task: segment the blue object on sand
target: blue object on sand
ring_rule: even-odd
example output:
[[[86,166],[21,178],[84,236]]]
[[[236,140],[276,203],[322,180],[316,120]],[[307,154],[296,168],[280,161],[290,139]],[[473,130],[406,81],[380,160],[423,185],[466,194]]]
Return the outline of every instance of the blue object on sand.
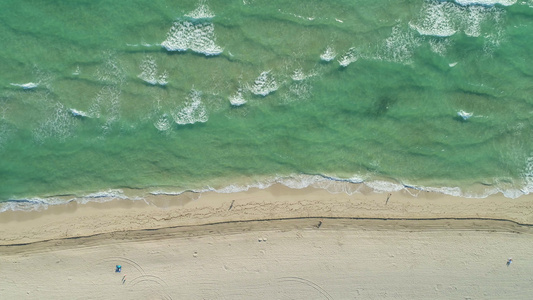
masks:
[[[121,272],[121,265],[116,265],[116,271],[114,272]]]

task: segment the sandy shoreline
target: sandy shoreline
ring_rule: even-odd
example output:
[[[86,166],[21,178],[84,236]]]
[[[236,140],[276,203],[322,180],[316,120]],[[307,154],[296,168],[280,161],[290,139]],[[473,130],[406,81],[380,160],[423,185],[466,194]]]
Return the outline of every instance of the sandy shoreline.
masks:
[[[533,279],[529,271],[533,266],[530,251],[533,246],[533,198],[525,196],[514,200],[495,195],[485,199],[470,199],[431,193],[405,190],[389,194],[369,191],[355,194],[331,194],[324,190],[309,188],[297,190],[277,185],[267,189],[230,194],[206,193],[202,194],[188,193],[177,196],[154,196],[143,201],[117,200],[106,203],[70,204],[54,207],[42,212],[4,212],[0,219],[0,280],[5,283],[0,290],[8,298],[53,299],[251,299],[352,299],[356,298],[395,299],[472,299],[527,298],[533,291]],[[114,264],[123,264],[124,273],[114,273]],[[505,261],[513,256],[513,265],[506,266]]]
[[[19,244],[71,237],[88,236],[104,233],[182,226],[187,226],[234,221],[299,218],[305,217],[322,218],[368,218],[391,219],[411,219],[460,218],[507,220],[526,225],[533,224],[533,196],[526,196],[515,199],[506,198],[501,195],[495,195],[482,199],[457,197],[436,193],[406,190],[390,193],[377,193],[370,191],[348,195],[343,193],[331,194],[325,190],[313,188],[291,189],[281,185],[276,185],[265,190],[255,189],[245,192],[223,194],[213,192],[201,193],[186,193],[175,196],[162,195],[150,196],[144,200],[115,200],[105,203],[93,203],[81,204],[74,202],[65,205],[51,206],[47,210],[30,212],[10,211],[1,214],[0,223],[0,245]]]

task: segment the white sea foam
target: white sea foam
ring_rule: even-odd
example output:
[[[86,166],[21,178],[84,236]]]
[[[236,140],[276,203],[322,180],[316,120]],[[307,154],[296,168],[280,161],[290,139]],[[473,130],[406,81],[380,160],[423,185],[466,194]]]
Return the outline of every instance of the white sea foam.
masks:
[[[77,66],[75,70],[72,74],[72,75],[77,76],[81,74],[81,71],[79,66]]]
[[[492,6],[498,4],[505,6],[509,6],[514,4],[518,1],[516,0],[453,0],[457,3],[464,6],[471,5],[477,5]]]
[[[114,122],[118,120],[120,116],[120,101],[121,91],[120,86],[110,85],[105,86],[99,91],[88,110],[88,116],[92,118],[101,118],[106,121],[102,128],[104,133],[108,132]]]
[[[523,191],[516,189],[509,189],[487,188],[482,194],[465,191],[458,187],[429,187],[398,183],[380,180],[365,181],[362,177],[356,176],[352,178],[341,178],[324,175],[295,174],[295,175],[266,178],[260,181],[248,184],[232,184],[219,188],[208,187],[203,189],[188,190],[190,191],[200,193],[209,191],[221,193],[233,193],[247,191],[254,188],[261,189],[265,189],[277,184],[281,184],[290,188],[297,189],[312,187],[326,190],[331,193],[345,193],[350,195],[356,193],[360,193],[361,187],[366,186],[378,193],[394,192],[404,190],[412,195],[416,197],[421,191],[439,193],[453,196],[469,198],[485,198],[493,194],[500,193],[509,198],[516,198],[517,196],[524,195]],[[174,192],[164,191],[157,191],[150,193],[155,195],[160,194],[167,194],[178,195],[185,191]]]
[[[35,197],[27,199],[18,199],[0,203],[0,212],[11,211],[41,211],[47,209],[51,205],[65,204],[69,202],[67,201],[61,200],[57,198],[40,198]]]
[[[401,184],[385,181],[379,180],[376,180],[372,181],[364,182],[365,185],[373,189],[374,191],[379,192],[386,192],[399,191],[405,188],[405,186]]]
[[[457,114],[459,116],[464,120],[468,120],[469,118],[473,116],[473,113],[465,112],[464,110],[460,110]]]
[[[354,46],[352,47],[344,54],[340,57],[338,61],[340,65],[340,66],[345,67],[358,60],[358,53]]]
[[[208,114],[206,106],[202,103],[201,98],[202,93],[193,89],[190,93],[187,100],[173,115],[174,120],[177,124],[182,125],[198,123],[204,123],[208,121]]]
[[[39,85],[38,83],[28,82],[29,83],[19,84],[15,83],[11,83],[10,85],[20,87],[26,90],[31,89],[37,88]]]
[[[484,1],[466,1],[458,4],[451,2],[432,0],[426,2],[423,6],[417,19],[409,23],[412,28],[417,30],[421,35],[441,37],[447,37],[461,31],[468,36],[477,37],[483,35],[483,29],[486,25],[490,32],[498,32],[500,26],[501,16],[504,12],[501,8],[493,7],[488,5],[490,1],[485,2],[486,5],[474,5]],[[460,4],[466,4],[462,7]]]
[[[464,29],[465,34],[469,36],[476,37],[480,36],[481,32],[481,24],[485,16],[486,8],[477,6],[467,8],[465,24],[466,25]]]
[[[166,85],[168,82],[168,74],[166,70],[162,72],[162,73],[158,75],[158,69],[156,61],[151,55],[147,55],[142,61],[139,67],[142,73],[137,76],[148,84],[155,85]]]
[[[335,51],[332,47],[328,46],[320,56],[321,60],[327,62],[329,62],[335,59],[336,55],[337,55]]]
[[[185,15],[187,17],[195,19],[207,19],[215,17],[215,15],[213,11],[208,7],[205,0],[201,0],[198,4],[197,8],[190,12]]]
[[[412,28],[417,30],[421,35],[425,35],[443,37],[451,36],[457,32],[453,23],[452,18],[455,12],[454,5],[448,2],[432,1],[426,2],[421,11],[421,17],[417,20],[409,24]]]
[[[293,75],[292,73],[291,78],[295,81],[301,81],[307,78],[307,76],[306,76],[301,68],[297,68],[299,69],[294,70]]]
[[[295,81],[289,85],[287,93],[283,95],[283,99],[288,103],[295,101],[299,101],[308,99],[312,94],[312,91],[313,85],[306,81]]]
[[[224,49],[216,44],[216,37],[214,31],[214,25],[209,22],[201,22],[195,23],[188,21],[176,21],[171,28],[165,41],[161,45],[169,51],[186,51],[189,49],[195,52],[204,54],[208,56],[217,55],[221,54]]]
[[[236,93],[230,96],[229,99],[231,105],[235,106],[239,106],[243,105],[247,102],[244,98],[242,94],[242,90],[243,89],[239,88]]]
[[[140,47],[138,46],[147,47],[157,47],[155,46],[159,47],[162,45],[158,44],[153,44],[145,43],[135,44],[131,44],[127,43],[126,45],[130,47]]]
[[[448,50],[452,43],[451,39],[438,37],[432,37],[434,38],[430,38],[428,42],[430,46],[430,48],[433,52],[438,54],[442,56],[445,56]]]
[[[493,193],[495,193],[491,190],[492,191],[488,194],[482,194],[477,196],[475,195],[469,194],[468,196],[464,194],[460,187],[429,187],[414,185],[407,184],[405,185],[412,196],[417,196],[416,190],[417,191],[419,192],[424,191],[449,195],[459,197],[464,196],[462,197],[473,198],[484,198]]]
[[[120,116],[120,98],[123,84],[126,82],[126,76],[124,71],[112,53],[106,53],[107,57],[104,62],[105,63],[97,68],[97,77],[104,85],[97,94],[91,104],[88,110],[88,116],[92,118],[101,118],[106,121],[101,127],[104,134],[108,133],[115,122],[119,120]]]
[[[167,114],[163,114],[154,122],[154,126],[160,131],[165,131],[171,128],[172,124],[171,119]]]
[[[96,74],[98,80],[106,84],[117,85],[122,85],[126,80],[126,73],[119,62],[115,57],[114,53],[110,52],[105,52],[104,55],[103,64],[98,67]]]
[[[90,194],[78,197],[73,197],[68,199],[55,197],[42,198],[36,197],[25,199],[15,199],[0,203],[0,212],[11,211],[40,211],[45,210],[51,206],[64,205],[74,201],[81,204],[86,204],[90,202],[94,202],[103,203],[118,199],[131,200],[144,200],[140,197],[127,197],[122,190],[116,189],[112,190],[104,191]]]
[[[160,190],[156,190],[149,193],[152,195],[166,195],[175,196],[180,195],[186,192],[187,191],[168,191]]]
[[[275,91],[279,88],[278,84],[275,79],[273,75],[268,71],[263,71],[257,78],[249,89],[253,94],[257,95],[266,96],[271,93]]]
[[[531,156],[526,158],[525,165],[523,172],[523,183],[524,187],[520,190],[521,194],[527,195],[533,192],[533,156]]]
[[[310,72],[306,73],[300,68],[298,68],[294,70],[292,76],[291,74],[291,79],[294,81],[302,81],[307,79],[311,77],[313,77],[317,75],[317,71],[315,70],[311,70]]]
[[[78,198],[73,199],[81,204],[85,204],[89,202],[107,202],[118,199],[123,199],[138,200],[143,198],[136,197],[132,198],[125,195],[123,190],[117,189],[111,189],[107,191],[102,191],[88,194]]]
[[[158,83],[157,76],[157,65],[155,60],[151,55],[150,57],[149,55],[144,58],[139,66],[141,70],[141,74],[138,75],[139,78],[148,83],[152,85],[156,85]]]
[[[459,22],[465,34],[474,37],[478,37],[483,35],[483,28],[489,28],[488,32],[492,33],[497,32],[502,30],[501,26],[502,17],[505,12],[502,8],[481,6],[467,6],[461,8],[461,13],[457,15],[460,19]]]
[[[34,136],[37,141],[42,142],[47,139],[52,138],[57,138],[60,140],[64,140],[71,135],[75,124],[73,119],[71,116],[71,111],[65,107],[62,103],[56,102],[50,109],[44,121],[41,122],[33,131]]]
[[[88,114],[86,112],[79,110],[74,109],[70,109],[71,114],[75,117],[88,117]]]
[[[485,198],[494,194],[501,193],[508,198],[516,198],[531,193],[533,189],[533,157],[526,159],[526,165],[524,173],[524,188],[515,188],[487,187],[484,191],[476,193],[465,191],[458,187],[431,187],[378,180],[365,181],[364,177],[356,176],[349,178],[342,178],[325,175],[297,174],[286,176],[276,176],[245,184],[231,184],[221,187],[209,187],[197,189],[185,189],[177,191],[161,190],[156,190],[148,193],[154,195],[179,195],[185,192],[201,193],[206,192],[229,193],[243,192],[252,189],[266,189],[276,184],[280,184],[293,189],[302,189],[310,187],[326,190],[331,193],[344,193],[350,195],[363,192],[361,189],[365,186],[371,188],[377,193],[383,193],[399,191],[404,191],[416,197],[423,191],[438,193],[459,197],[470,198]],[[53,197],[47,198],[40,198],[18,199],[0,203],[0,212],[11,210],[42,210],[51,205],[60,205],[74,201],[84,204],[90,202],[108,202],[116,199],[137,200],[144,200],[143,197],[129,197],[121,190],[117,189],[88,194],[84,196],[71,198],[67,200]]]
[[[159,85],[163,86],[168,84],[168,73],[165,69],[159,76],[157,82]]]
[[[387,61],[402,63],[410,63],[414,54],[415,49],[419,46],[421,42],[419,38],[415,37],[412,31],[404,29],[399,25],[398,25],[394,27],[393,26],[391,34],[384,42],[383,46],[378,50],[378,58]]]

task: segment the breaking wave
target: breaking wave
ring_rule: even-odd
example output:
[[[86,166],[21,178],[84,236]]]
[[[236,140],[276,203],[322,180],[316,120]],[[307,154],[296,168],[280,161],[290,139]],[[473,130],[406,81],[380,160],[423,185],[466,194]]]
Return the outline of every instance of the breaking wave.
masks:
[[[243,105],[247,102],[244,98],[242,94],[242,90],[243,89],[239,88],[236,93],[230,96],[229,99],[231,105],[235,106],[239,106]]]
[[[378,49],[377,58],[381,60],[394,62],[401,63],[410,63],[414,55],[415,50],[421,43],[420,39],[414,35],[411,30],[405,29],[402,26],[398,25],[394,27],[393,26],[391,34]]]
[[[346,53],[340,57],[338,61],[340,65],[340,66],[345,67],[358,60],[358,53],[354,46],[353,48],[352,46]]]
[[[88,194],[80,197],[73,197],[69,199],[54,197],[42,198],[34,197],[26,199],[14,199],[4,202],[0,202],[0,212],[11,211],[40,211],[45,210],[51,206],[67,204],[71,202],[76,202],[80,204],[86,204],[90,202],[97,202],[102,203],[120,199],[129,200],[141,200],[144,198],[126,196],[122,190],[118,189],[111,189],[111,190]]]
[[[165,131],[170,129],[172,125],[171,119],[167,114],[163,114],[154,122],[154,126],[160,131]]]
[[[194,52],[203,54],[207,56],[220,55],[224,49],[216,44],[216,37],[214,31],[214,25],[209,22],[176,21],[173,25],[168,33],[165,41],[163,41],[161,45],[168,51],[185,51],[190,50]]]
[[[143,81],[152,85],[166,85],[168,82],[168,74],[166,70],[159,74],[158,75],[158,71],[157,64],[155,60],[152,56],[149,55],[144,58],[139,67],[141,70],[141,74],[138,75],[139,78],[143,80]]]
[[[410,23],[410,26],[418,31],[422,35],[426,35],[442,37],[451,36],[457,32],[453,23],[452,18],[455,12],[454,6],[452,3],[446,2],[431,1],[426,3],[422,9],[420,18],[414,22]]]
[[[464,6],[469,5],[477,5],[492,6],[498,4],[505,6],[509,6],[514,4],[518,1],[516,0],[453,0],[457,3]]]
[[[192,90],[190,93],[188,98],[184,105],[181,106],[173,115],[174,120],[177,124],[182,125],[198,123],[204,123],[208,121],[208,115],[206,106],[202,103],[201,98],[202,93],[200,91]]]
[[[327,62],[329,62],[333,60],[336,56],[337,55],[334,49],[333,48],[328,46],[320,56],[321,60]]]
[[[38,87],[39,85],[38,83],[30,82],[22,84],[13,83],[10,83],[10,85],[23,88],[25,90],[33,89]]]
[[[418,18],[409,23],[410,27],[416,30],[419,34],[424,36],[447,37],[451,36],[459,32],[463,32],[468,36],[477,37],[481,36],[484,28],[494,31],[499,31],[500,22],[503,11],[501,8],[494,7],[487,5],[474,5],[485,1],[456,1],[457,3],[432,0],[425,2],[420,11]],[[492,3],[496,1],[486,1],[485,3]]]
[[[351,195],[365,192],[369,188],[378,193],[394,192],[403,190],[416,197],[421,192],[430,192],[465,198],[485,198],[494,194],[501,193],[508,198],[516,198],[530,193],[533,189],[533,158],[528,158],[526,168],[524,172],[524,182],[525,186],[521,188],[501,189],[497,187],[489,187],[479,193],[470,192],[457,187],[431,187],[381,180],[366,180],[362,177],[358,176],[346,178],[317,174],[298,174],[287,176],[279,176],[268,178],[248,184],[231,184],[220,187],[207,187],[198,189],[170,190],[159,190],[146,191],[151,195],[179,195],[186,192],[202,193],[206,192],[229,193],[245,192],[251,189],[265,189],[277,184],[280,184],[293,189],[316,188],[325,190],[333,194],[340,193]],[[55,197],[43,198],[13,199],[0,203],[0,212],[9,211],[26,211],[43,210],[53,205],[66,204],[73,201],[83,204],[90,202],[106,202],[118,199],[137,200],[144,200],[143,196],[128,196],[119,188],[106,191],[93,193],[78,197],[73,197],[69,199]]]
[[[257,77],[253,84],[249,89],[253,94],[257,95],[266,96],[271,93],[277,90],[279,86],[274,77],[270,72],[271,71],[264,71]]]

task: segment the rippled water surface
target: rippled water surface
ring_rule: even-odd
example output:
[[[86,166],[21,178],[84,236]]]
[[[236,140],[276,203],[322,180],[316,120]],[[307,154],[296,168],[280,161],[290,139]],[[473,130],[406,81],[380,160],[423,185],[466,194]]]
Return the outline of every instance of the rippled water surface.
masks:
[[[124,188],[143,188],[153,192],[174,192],[212,188],[228,191],[280,182],[299,187],[324,181],[366,182],[379,190],[396,189],[398,185],[423,187],[458,194],[480,196],[502,190],[511,198],[533,191],[533,122],[533,2],[508,0],[436,1],[415,0],[275,1],[271,0],[207,1],[79,1],[1,1],[0,6],[0,161],[0,200],[46,201],[53,195],[74,195],[96,198]]]

